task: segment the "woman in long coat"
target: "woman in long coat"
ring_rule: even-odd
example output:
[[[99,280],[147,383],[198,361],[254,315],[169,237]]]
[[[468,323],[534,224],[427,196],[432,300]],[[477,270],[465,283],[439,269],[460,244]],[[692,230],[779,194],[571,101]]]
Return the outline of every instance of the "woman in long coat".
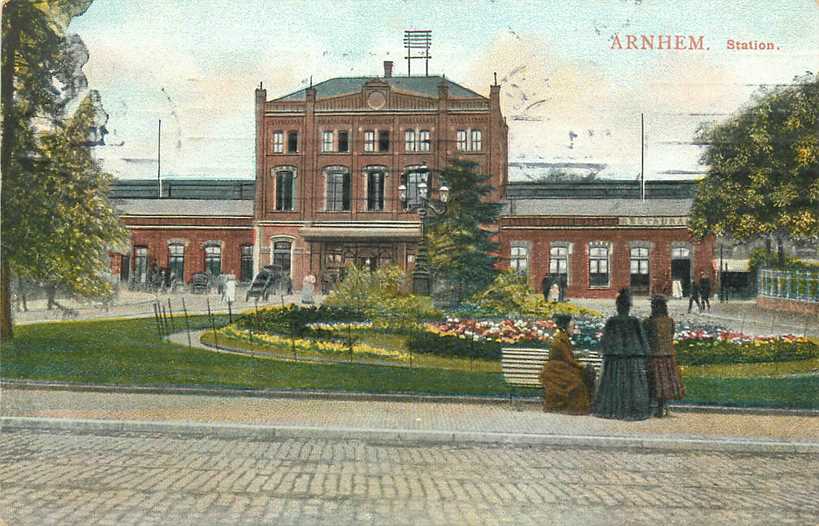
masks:
[[[570,340],[570,335],[573,329],[573,323],[570,315],[558,314],[553,319],[557,326],[557,330],[553,338],[549,353],[549,359],[545,364],[541,372],[541,380],[544,387],[544,411],[578,415],[590,413],[592,391],[594,383],[593,369],[590,374],[574,357]]]
[[[685,390],[679,374],[673,342],[675,329],[673,319],[669,317],[666,299],[661,296],[654,296],[651,303],[651,316],[643,321],[643,326],[649,346],[649,356],[647,366],[647,374],[650,398],[657,401],[657,409],[656,416],[661,417],[667,415],[666,401],[684,398]]]
[[[627,420],[642,420],[651,416],[651,409],[646,372],[646,364],[648,348],[641,324],[638,319],[629,315],[631,304],[631,296],[628,289],[621,289],[616,301],[618,314],[610,318],[605,326],[601,342],[603,350],[603,373],[593,406],[593,414],[600,417]]]

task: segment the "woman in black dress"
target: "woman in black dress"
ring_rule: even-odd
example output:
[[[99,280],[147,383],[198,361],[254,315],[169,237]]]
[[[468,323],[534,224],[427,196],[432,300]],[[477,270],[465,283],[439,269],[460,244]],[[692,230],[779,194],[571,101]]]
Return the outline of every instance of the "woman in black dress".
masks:
[[[616,303],[618,314],[610,318],[606,323],[601,341],[604,361],[602,377],[593,404],[593,414],[598,417],[628,420],[643,420],[652,415],[646,371],[646,363],[648,352],[648,346],[640,321],[636,318],[629,315],[631,304],[631,295],[629,289],[622,289],[617,297]]]

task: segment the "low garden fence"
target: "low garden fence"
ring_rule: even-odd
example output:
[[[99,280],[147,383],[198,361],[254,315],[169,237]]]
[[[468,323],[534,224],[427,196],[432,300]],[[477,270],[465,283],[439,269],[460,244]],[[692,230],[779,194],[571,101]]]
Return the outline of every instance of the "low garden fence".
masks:
[[[758,274],[758,296],[786,299],[819,304],[819,272],[761,269]]]

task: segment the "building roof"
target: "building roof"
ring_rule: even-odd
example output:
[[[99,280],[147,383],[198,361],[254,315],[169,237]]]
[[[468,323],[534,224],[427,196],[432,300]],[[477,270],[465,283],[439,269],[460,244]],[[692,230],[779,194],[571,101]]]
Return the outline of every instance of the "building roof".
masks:
[[[613,198],[611,199],[516,199],[506,201],[502,215],[521,216],[537,215],[542,216],[581,216],[604,217],[622,217],[626,216],[637,217],[650,216],[664,217],[671,216],[676,217],[688,215],[693,202],[691,198],[673,199],[647,199],[643,201],[636,199]]]
[[[438,85],[443,81],[447,83],[450,97],[486,99],[481,95],[441,76],[417,76],[409,77],[393,76],[391,77],[342,77],[330,79],[314,85],[317,99],[328,98],[361,92],[363,87],[368,81],[377,80],[388,83],[393,90],[427,97],[438,98]],[[277,102],[286,101],[297,102],[306,100],[306,88],[276,99]]]
[[[566,198],[579,199],[641,199],[641,186],[639,181],[631,180],[597,179],[583,180],[544,182],[509,182],[506,188],[506,195],[508,199],[562,199]],[[689,180],[654,180],[645,182],[645,193],[647,199],[675,199],[694,198],[697,187],[697,181]]]
[[[255,180],[250,179],[185,178],[187,179],[162,179],[162,197],[176,199],[224,200],[235,199],[253,200],[255,195]],[[159,182],[155,179],[119,179],[112,182],[108,196],[112,199],[156,199],[159,191]]]
[[[254,201],[248,200],[174,199],[112,199],[112,204],[119,215],[136,216],[150,216],[185,217],[189,216],[204,217],[226,217],[243,216],[252,217]]]

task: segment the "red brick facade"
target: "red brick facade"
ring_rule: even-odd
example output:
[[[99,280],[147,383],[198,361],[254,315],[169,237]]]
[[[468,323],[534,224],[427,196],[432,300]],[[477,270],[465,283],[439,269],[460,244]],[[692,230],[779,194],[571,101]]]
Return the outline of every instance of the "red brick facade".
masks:
[[[714,240],[709,238],[701,242],[692,239],[686,227],[633,227],[619,226],[617,217],[562,217],[518,218],[503,217],[500,226],[503,267],[513,266],[512,247],[517,246],[526,249],[526,272],[532,289],[541,291],[544,275],[552,273],[555,267],[551,266],[551,248],[565,248],[568,273],[567,297],[613,298],[621,288],[632,286],[631,270],[632,248],[647,248],[648,286],[640,292],[671,294],[672,277],[672,249],[678,248],[677,255],[688,253],[688,275],[697,279],[702,271],[715,282],[713,266]],[[607,283],[595,286],[590,283],[590,250],[593,246],[607,248],[606,261],[608,276]],[[548,227],[542,226],[543,222],[550,223]]]

